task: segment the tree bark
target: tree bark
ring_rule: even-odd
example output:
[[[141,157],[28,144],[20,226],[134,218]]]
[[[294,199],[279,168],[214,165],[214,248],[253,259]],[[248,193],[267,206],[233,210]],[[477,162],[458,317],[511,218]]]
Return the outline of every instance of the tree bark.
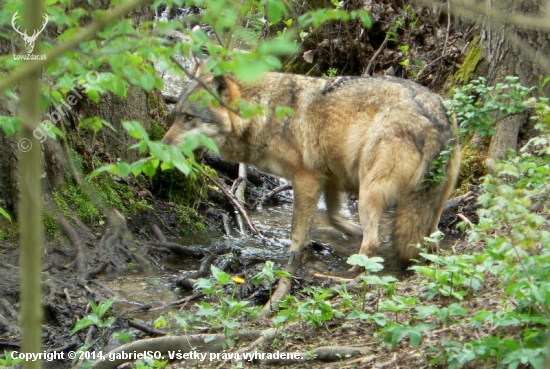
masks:
[[[483,47],[483,59],[478,68],[478,75],[487,78],[488,84],[493,85],[500,82],[504,82],[506,76],[518,76],[521,84],[528,87],[539,85],[539,78],[550,73],[544,66],[543,58],[547,58],[547,52],[550,48],[550,38],[546,32],[528,29],[511,24],[503,23],[488,18],[484,20],[481,35],[481,40]],[[517,150],[518,136],[523,125],[528,119],[527,114],[518,114],[503,119],[497,126],[497,130],[491,142],[489,166],[496,159],[503,159],[508,149]],[[487,7],[495,7],[502,12],[511,13],[522,13],[526,15],[540,16],[545,5],[543,0],[523,0],[519,1],[499,0],[487,0]],[[543,90],[547,96],[550,91],[550,84]],[[525,135],[530,136],[529,128]]]

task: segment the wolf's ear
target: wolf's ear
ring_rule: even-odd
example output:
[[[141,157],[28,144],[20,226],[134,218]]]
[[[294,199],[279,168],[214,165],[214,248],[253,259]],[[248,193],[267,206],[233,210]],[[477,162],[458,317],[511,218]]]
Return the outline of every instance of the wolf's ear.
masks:
[[[228,84],[225,77],[223,76],[216,76],[213,78],[212,85],[213,89],[218,95],[221,98],[225,101],[229,101],[230,93]]]
[[[223,76],[215,76],[212,81],[212,88],[218,95],[222,100],[229,103],[235,100],[240,98],[240,88],[238,84],[231,78]]]

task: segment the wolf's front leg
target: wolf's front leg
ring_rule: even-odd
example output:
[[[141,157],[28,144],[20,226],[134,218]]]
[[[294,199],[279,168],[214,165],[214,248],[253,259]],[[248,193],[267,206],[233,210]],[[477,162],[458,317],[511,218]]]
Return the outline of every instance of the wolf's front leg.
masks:
[[[311,173],[306,172],[295,176],[292,182],[294,194],[292,228],[292,243],[289,252],[289,258],[286,266],[285,271],[291,274],[295,274],[302,261],[304,255],[303,251],[309,240],[309,229],[317,209],[317,204],[320,198],[323,179]],[[279,301],[285,298],[291,287],[292,278],[280,278],[277,288],[274,292],[270,300],[262,310],[262,316],[269,316],[275,305]]]

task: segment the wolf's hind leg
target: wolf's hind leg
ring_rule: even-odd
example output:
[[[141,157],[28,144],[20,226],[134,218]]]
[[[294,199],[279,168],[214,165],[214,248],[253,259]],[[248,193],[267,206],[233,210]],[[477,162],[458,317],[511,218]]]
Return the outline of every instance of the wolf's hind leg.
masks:
[[[327,210],[328,219],[331,225],[338,230],[348,235],[361,240],[363,236],[363,231],[362,227],[346,219],[340,212],[341,206],[341,195],[336,186],[329,184],[327,184],[324,191]]]
[[[359,214],[364,233],[359,254],[364,254],[368,256],[373,256],[379,245],[378,233],[379,221],[384,210],[387,208],[388,190],[385,183],[380,181],[369,181],[361,186],[359,193]]]

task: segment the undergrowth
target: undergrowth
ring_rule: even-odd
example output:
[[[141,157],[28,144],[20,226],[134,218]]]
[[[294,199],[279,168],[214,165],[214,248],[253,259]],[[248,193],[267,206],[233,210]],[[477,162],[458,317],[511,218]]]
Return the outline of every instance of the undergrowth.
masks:
[[[475,251],[464,254],[420,254],[431,263],[412,266],[417,276],[406,282],[419,288],[401,289],[403,283],[393,277],[376,275],[382,269],[381,258],[355,254],[347,261],[351,264],[361,266],[365,271],[358,289],[349,292],[345,285],[338,288],[306,287],[298,296],[287,296],[271,323],[282,331],[291,324],[298,324],[306,329],[330,330],[329,323],[338,320],[345,327],[360,324],[375,332],[371,339],[385,346],[417,349],[427,365],[441,365],[451,368],[470,367],[513,368],[529,366],[536,369],[543,369],[549,354],[546,350],[550,323],[550,219],[548,194],[550,190],[550,107],[546,98],[531,99],[526,89],[510,78],[512,84],[489,88],[480,80],[459,90],[450,105],[461,123],[462,134],[468,135],[477,129],[490,135],[493,130],[493,120],[488,118],[495,108],[502,114],[512,114],[522,109],[530,109],[535,112],[537,134],[518,152],[497,164],[495,172],[484,175],[481,186],[479,222],[467,231],[467,242]],[[195,288],[207,296],[193,311],[177,315],[176,321],[187,333],[196,328],[220,330],[225,334],[227,350],[236,345],[233,339],[245,321],[257,319],[259,309],[235,298],[236,286],[244,281],[213,266],[211,279],[200,279]],[[254,282],[272,284],[276,277],[287,275],[273,269],[273,263],[267,262],[262,272],[254,278]],[[448,332],[434,340],[433,332]],[[477,100],[468,96],[475,91]]]

